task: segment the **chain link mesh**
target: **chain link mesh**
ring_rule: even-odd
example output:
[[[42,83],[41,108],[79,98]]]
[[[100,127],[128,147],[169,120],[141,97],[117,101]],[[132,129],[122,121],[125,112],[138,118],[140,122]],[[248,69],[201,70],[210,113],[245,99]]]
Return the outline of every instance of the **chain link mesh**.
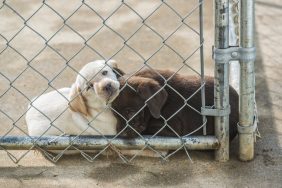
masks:
[[[31,1],[27,3],[4,0],[0,6],[0,17],[3,24],[0,33],[0,57],[1,69],[0,73],[2,85],[0,96],[0,104],[1,124],[4,124],[0,134],[2,139],[10,135],[21,135],[33,139],[33,146],[26,151],[20,152],[13,152],[2,147],[7,153],[13,162],[17,163],[33,149],[41,150],[46,157],[55,162],[59,160],[65,152],[71,148],[76,150],[89,161],[93,161],[108,150],[112,150],[125,162],[130,162],[144,150],[149,149],[165,160],[174,155],[177,151],[184,149],[189,159],[190,157],[184,143],[182,136],[178,135],[168,123],[169,119],[173,118],[182,108],[188,106],[201,116],[201,112],[189,105],[189,101],[194,95],[202,90],[205,83],[202,79],[202,85],[192,96],[185,98],[172,86],[168,84],[169,80],[178,73],[187,72],[201,77],[203,72],[199,71],[200,63],[194,64],[202,58],[199,54],[204,42],[202,34],[203,27],[200,23],[199,7],[203,6],[203,1],[192,1],[181,3],[170,1],[154,1],[150,4],[127,1],[94,2],[85,0],[68,2],[57,2],[49,0],[37,1]],[[123,151],[112,145],[112,141],[118,137],[120,133],[111,138],[107,137],[100,133],[101,139],[105,139],[108,143],[106,147],[97,153],[91,154],[77,148],[72,143],[56,155],[37,145],[37,141],[45,135],[43,134],[35,139],[28,135],[24,119],[26,113],[31,107],[36,108],[33,103],[39,96],[53,89],[65,98],[58,88],[65,86],[70,86],[74,79],[75,75],[79,74],[79,68],[89,60],[94,58],[107,60],[114,59],[123,59],[125,63],[120,65],[121,69],[130,70],[129,80],[136,73],[145,68],[152,70],[165,80],[166,85],[149,98],[139,112],[145,108],[148,101],[160,92],[164,87],[168,87],[180,96],[184,102],[183,106],[167,119],[161,116],[165,123],[163,128],[168,127],[183,144],[177,149],[165,156],[159,151],[147,144],[132,156],[123,155]],[[163,62],[174,58],[177,63],[164,64],[162,68],[174,68],[175,72],[170,78],[166,79],[156,70],[158,64],[153,62]],[[90,123],[110,108],[116,111],[109,105],[88,123],[89,127],[74,137],[71,143],[78,138],[89,129],[98,130]],[[132,129],[147,143],[159,133],[162,129],[150,137],[144,137],[130,125],[130,120],[126,120],[126,127]],[[53,142],[66,134],[55,124],[56,119],[51,119],[41,112],[50,122],[50,126],[57,129],[62,133],[50,142]],[[179,35],[191,35],[188,41],[183,42],[183,38],[178,38]],[[186,136],[190,135],[205,126],[207,118],[203,118],[204,122],[199,128]],[[182,42],[187,49],[179,48],[178,42]],[[165,16],[173,17],[173,22],[166,21]],[[123,22],[122,27],[118,27],[118,23]],[[66,112],[67,107],[57,118]],[[128,22],[131,17],[134,22]],[[136,62],[134,65],[128,61]],[[28,102],[30,106],[26,109]]]

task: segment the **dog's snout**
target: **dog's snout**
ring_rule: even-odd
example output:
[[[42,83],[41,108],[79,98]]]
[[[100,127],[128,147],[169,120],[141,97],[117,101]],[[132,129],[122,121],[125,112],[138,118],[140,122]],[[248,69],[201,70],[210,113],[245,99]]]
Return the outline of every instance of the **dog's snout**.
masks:
[[[113,89],[111,83],[108,83],[104,88],[106,92],[110,93],[112,90]]]

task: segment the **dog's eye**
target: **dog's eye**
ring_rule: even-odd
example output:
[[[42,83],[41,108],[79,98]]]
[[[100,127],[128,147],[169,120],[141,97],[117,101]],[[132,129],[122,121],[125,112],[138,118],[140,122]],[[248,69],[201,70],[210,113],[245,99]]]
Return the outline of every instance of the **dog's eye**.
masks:
[[[107,75],[108,71],[104,70],[106,71],[102,71],[102,75],[105,75],[103,76]]]

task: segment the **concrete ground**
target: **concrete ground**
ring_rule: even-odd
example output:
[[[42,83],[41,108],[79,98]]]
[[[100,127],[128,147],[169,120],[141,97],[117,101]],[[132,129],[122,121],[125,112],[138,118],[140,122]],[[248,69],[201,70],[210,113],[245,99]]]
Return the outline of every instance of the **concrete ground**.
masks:
[[[238,140],[234,140],[231,145],[230,161],[224,163],[214,162],[213,153],[196,151],[190,152],[193,162],[189,161],[183,152],[179,152],[171,158],[169,162],[162,162],[158,159],[137,158],[130,164],[124,164],[116,157],[101,157],[91,164],[80,156],[63,157],[55,164],[48,161],[40,154],[35,152],[30,152],[16,165],[10,160],[5,151],[0,151],[0,187],[115,187],[272,187],[282,187],[282,126],[282,117],[282,99],[281,95],[282,89],[280,71],[282,57],[281,52],[282,48],[279,43],[282,39],[281,17],[282,13],[282,4],[280,0],[261,1],[257,0],[256,11],[257,56],[256,67],[256,94],[260,120],[259,127],[262,138],[257,140],[255,151],[255,159],[250,162],[240,162],[237,158]],[[18,119],[25,111],[28,101],[13,88],[0,98],[0,109],[15,120],[19,119],[16,125],[26,132],[26,126],[23,118]],[[53,78],[58,72],[64,68],[64,60],[48,48],[30,63],[34,67],[45,75],[47,79]],[[53,12],[46,7],[27,23],[48,40],[62,23]],[[48,82],[30,68],[12,85],[18,88],[29,98],[38,95],[47,88]],[[60,36],[50,41],[50,45],[60,52],[68,60],[80,49],[82,40],[67,29],[57,35]],[[28,61],[32,59],[44,44],[44,40],[38,38],[27,29],[10,44],[24,55]],[[12,80],[22,71],[26,68],[26,62],[9,47],[0,56],[0,72]],[[116,50],[122,47],[120,39],[116,38],[110,31],[104,30],[90,43],[107,58],[111,57]],[[98,29],[99,19],[94,15],[89,15],[89,10],[81,10],[78,16],[68,22],[73,27],[80,32],[83,37],[88,38],[92,32]],[[184,29],[176,33],[171,43],[185,58],[198,46],[198,38],[190,31]],[[130,43],[147,59],[159,47],[158,39],[151,35],[151,30],[145,29]],[[9,40],[22,26],[21,20],[15,17],[9,9],[1,8],[0,13],[0,33]],[[138,19],[133,15],[128,15],[130,10],[121,10],[116,17],[118,21],[108,20],[111,27],[120,32],[126,37],[130,36],[130,31],[136,30]],[[212,74],[212,63],[210,55],[210,50],[212,43],[212,4],[206,0],[205,11],[205,32],[206,44],[205,48],[206,70],[207,74]],[[168,36],[172,29],[176,27],[173,15],[169,10],[164,8],[149,22],[164,36]],[[165,47],[150,62],[153,67],[177,69],[181,64],[181,59]],[[114,58],[120,63],[120,67],[127,72],[134,72],[142,63],[142,59],[126,47]],[[25,3],[10,1],[7,3],[21,14],[24,18],[28,18],[41,4],[36,1],[32,3]],[[86,49],[69,63],[78,69],[84,64],[92,59],[101,58],[90,50]],[[54,87],[58,88],[69,85],[73,82],[75,74],[69,68],[52,83]],[[131,4],[144,16],[148,15],[153,7],[158,6],[158,1],[141,1]],[[70,3],[65,7],[66,2],[51,4],[55,2],[50,0],[50,6],[55,7],[65,18],[80,4]],[[102,16],[106,16],[112,11],[111,7],[117,7],[116,1],[109,1],[110,7],[107,3],[101,2],[94,6]],[[184,1],[170,1],[183,15],[193,8],[192,3],[188,5]],[[1,128],[1,135],[5,134],[11,127],[12,122],[0,112]],[[9,81],[1,75],[1,85],[0,92],[1,96],[9,87]],[[191,66],[199,71],[198,54],[191,59]],[[197,29],[197,13],[188,21]],[[8,135],[24,135],[19,129],[13,129]],[[0,37],[0,53],[4,48],[6,43],[4,39]],[[14,156],[20,157],[23,152],[13,152]],[[157,20],[162,20],[165,26],[158,24]],[[98,28],[88,28],[92,24]],[[171,14],[170,16],[161,16]]]

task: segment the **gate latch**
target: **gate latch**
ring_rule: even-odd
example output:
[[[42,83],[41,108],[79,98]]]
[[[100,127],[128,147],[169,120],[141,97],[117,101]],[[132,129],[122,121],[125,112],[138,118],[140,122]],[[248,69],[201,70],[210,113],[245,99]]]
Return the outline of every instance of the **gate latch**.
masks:
[[[219,63],[221,64],[228,63],[233,60],[239,60],[245,62],[254,61],[256,57],[256,49],[255,47],[249,48],[244,48],[236,46],[234,47],[231,46],[227,48],[223,49],[215,48],[213,45],[213,58],[215,61],[215,63]]]

